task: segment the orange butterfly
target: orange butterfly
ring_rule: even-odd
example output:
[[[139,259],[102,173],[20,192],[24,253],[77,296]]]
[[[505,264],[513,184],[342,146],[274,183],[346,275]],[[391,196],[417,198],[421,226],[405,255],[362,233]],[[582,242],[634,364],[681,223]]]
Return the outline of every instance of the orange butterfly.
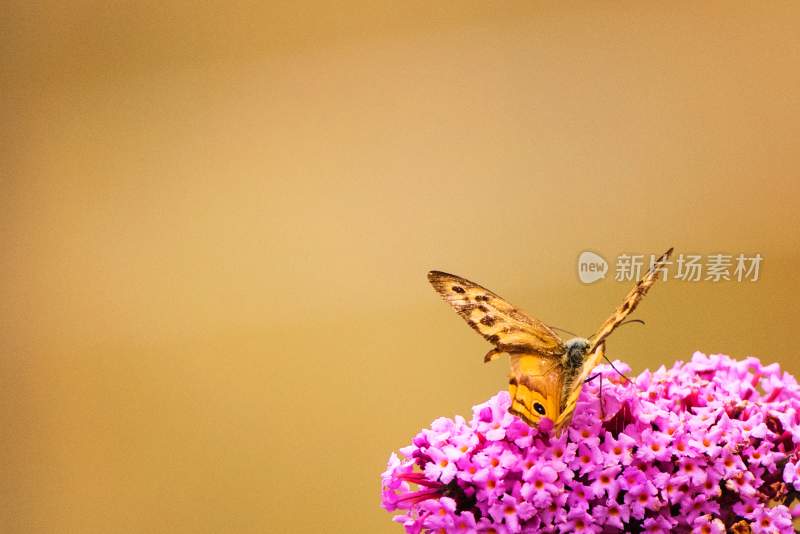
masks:
[[[633,311],[656,280],[658,272],[666,262],[672,252],[672,247],[654,262],[653,266],[628,294],[623,302],[592,336],[564,341],[548,325],[526,314],[489,290],[460,277],[438,271],[428,272],[428,279],[435,289],[469,325],[495,346],[484,358],[487,363],[506,353],[510,358],[509,390],[512,401],[509,411],[535,427],[545,416],[554,422],[556,431],[561,431],[571,420],[579,394],[585,381],[604,354],[604,341]]]

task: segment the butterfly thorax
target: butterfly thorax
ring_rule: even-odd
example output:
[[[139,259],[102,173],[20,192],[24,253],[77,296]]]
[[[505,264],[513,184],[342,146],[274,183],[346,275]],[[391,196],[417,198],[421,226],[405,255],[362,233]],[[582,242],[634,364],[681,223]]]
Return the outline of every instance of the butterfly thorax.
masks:
[[[565,343],[566,351],[563,357],[563,364],[566,369],[576,369],[581,367],[585,359],[590,347],[590,343],[588,339],[575,337],[569,340]]]

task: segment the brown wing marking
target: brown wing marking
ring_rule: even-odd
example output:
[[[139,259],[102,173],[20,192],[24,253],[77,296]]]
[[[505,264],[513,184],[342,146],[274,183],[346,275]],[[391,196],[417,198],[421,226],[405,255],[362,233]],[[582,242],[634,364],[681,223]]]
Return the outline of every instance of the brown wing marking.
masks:
[[[456,311],[469,325],[498,349],[486,355],[485,361],[491,361],[503,352],[515,353],[519,352],[540,354],[546,356],[559,356],[565,352],[565,348],[560,338],[552,329],[542,322],[529,316],[494,293],[473,282],[454,275],[438,271],[430,271],[427,277],[434,288]]]

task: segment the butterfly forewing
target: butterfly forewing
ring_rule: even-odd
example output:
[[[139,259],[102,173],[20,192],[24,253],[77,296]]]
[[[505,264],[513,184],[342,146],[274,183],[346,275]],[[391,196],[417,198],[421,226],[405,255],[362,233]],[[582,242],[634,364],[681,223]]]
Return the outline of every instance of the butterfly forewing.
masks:
[[[605,322],[601,326],[597,331],[590,339],[591,343],[589,351],[591,353],[625,320],[627,316],[634,311],[638,304],[657,279],[660,270],[671,254],[674,249],[670,248],[656,260],[650,269],[636,284],[626,296],[623,302]]]
[[[527,315],[497,295],[477,284],[457,276],[439,271],[430,271],[427,278],[436,290],[457,312],[471,327],[499,349],[487,355],[487,360],[502,352],[517,353],[521,352],[539,354],[545,356],[559,356],[565,352],[565,348],[559,336],[545,324]]]

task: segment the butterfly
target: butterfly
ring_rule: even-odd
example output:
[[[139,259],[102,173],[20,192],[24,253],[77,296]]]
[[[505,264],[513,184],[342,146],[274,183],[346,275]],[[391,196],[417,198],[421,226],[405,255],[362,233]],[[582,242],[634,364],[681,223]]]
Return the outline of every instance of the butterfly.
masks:
[[[428,272],[428,279],[434,288],[472,328],[495,346],[484,358],[485,362],[493,361],[506,353],[510,359],[509,391],[512,402],[508,411],[534,427],[545,417],[553,421],[556,433],[568,425],[573,415],[579,394],[589,374],[604,356],[604,341],[634,310],[653,284],[672,252],[671,248],[655,261],[650,269],[635,285],[620,305],[592,336],[585,338],[577,337],[564,341],[545,323],[526,314],[496,294],[469,280],[439,271]]]

